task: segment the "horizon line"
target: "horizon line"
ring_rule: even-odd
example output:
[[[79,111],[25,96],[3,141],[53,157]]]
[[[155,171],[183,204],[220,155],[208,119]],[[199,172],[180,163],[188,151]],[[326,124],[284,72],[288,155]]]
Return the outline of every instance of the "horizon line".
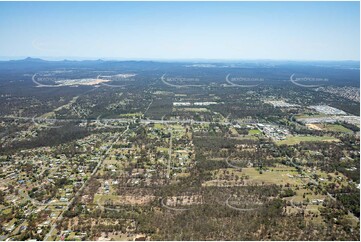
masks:
[[[203,58],[199,57],[191,58],[136,58],[114,57],[81,57],[57,56],[11,56],[13,57],[7,56],[0,56],[0,61],[16,61],[30,59],[40,59],[46,61],[95,61],[99,60],[106,61],[165,61],[167,62],[172,61],[176,62],[183,61],[188,61],[192,62],[197,61],[209,61],[213,62],[218,61],[232,62],[239,61],[280,61],[301,62],[310,62],[314,61],[319,62],[345,62],[349,61],[356,62],[360,62],[360,59],[280,59],[274,58],[276,59],[268,58]]]

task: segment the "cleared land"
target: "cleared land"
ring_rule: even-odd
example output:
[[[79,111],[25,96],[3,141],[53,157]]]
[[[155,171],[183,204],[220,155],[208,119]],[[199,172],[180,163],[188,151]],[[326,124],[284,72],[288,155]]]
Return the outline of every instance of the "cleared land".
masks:
[[[319,130],[334,132],[348,133],[352,133],[352,131],[341,125],[337,124],[307,124],[306,126],[312,129]]]
[[[298,144],[301,142],[338,142],[340,141],[336,138],[329,136],[290,136],[285,139],[286,140],[276,141],[277,145],[293,145]]]

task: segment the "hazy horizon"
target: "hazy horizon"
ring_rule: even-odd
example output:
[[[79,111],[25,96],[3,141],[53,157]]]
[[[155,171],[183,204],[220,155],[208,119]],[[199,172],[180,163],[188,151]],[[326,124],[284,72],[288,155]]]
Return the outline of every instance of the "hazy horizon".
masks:
[[[176,59],[168,58],[133,58],[111,57],[84,57],[58,56],[60,57],[52,56],[16,56],[12,57],[0,56],[0,61],[13,61],[24,60],[28,58],[33,59],[40,59],[46,61],[94,61],[98,60],[107,61],[154,61],[175,62],[186,61],[193,62],[197,62],[201,61],[206,62],[245,62],[243,61],[255,62],[259,61],[263,62],[267,61],[282,62],[286,61],[293,62],[360,62],[360,60],[346,59],[342,59],[338,60],[334,59],[261,59],[263,58],[256,59],[246,58],[248,59],[238,58],[239,59],[233,58],[235,59],[227,58],[229,59],[221,58],[183,58],[185,59],[180,58]]]

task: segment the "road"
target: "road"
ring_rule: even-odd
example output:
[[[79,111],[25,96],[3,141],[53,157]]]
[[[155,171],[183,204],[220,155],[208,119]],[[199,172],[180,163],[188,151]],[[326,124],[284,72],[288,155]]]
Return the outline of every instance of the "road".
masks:
[[[49,126],[45,124],[40,124],[35,121],[38,121],[34,118],[36,117],[35,115],[32,119],[32,121],[34,124],[34,125],[42,127],[53,128],[59,128],[63,126]]]
[[[145,115],[148,111],[153,102],[153,98],[144,112],[143,114],[145,117]]]
[[[169,155],[168,162],[167,177],[169,180],[171,173],[170,175],[171,171],[171,164],[172,148],[172,139],[173,133],[171,129],[170,134],[170,140],[168,152],[168,157]]]
[[[77,119],[72,118],[66,119],[54,119],[50,118],[22,117],[10,116],[6,116],[4,117],[0,117],[0,119],[9,119],[20,120],[29,121],[52,122],[50,123],[59,122],[88,122],[92,121],[100,123],[109,122],[116,122],[123,123],[132,122],[135,120],[131,119],[118,118],[110,119],[100,119],[96,118],[82,119],[81,118]],[[218,122],[200,121],[196,121],[191,119],[183,120],[178,119],[174,120],[166,120],[160,119],[162,120],[148,119],[140,119],[140,123],[143,124],[157,123],[164,124],[215,124],[230,125],[233,123],[229,122]],[[252,122],[248,122],[250,123],[243,123],[246,124],[255,124]]]
[[[129,130],[129,125],[128,125],[126,130],[120,135],[116,138],[105,152],[102,159],[98,162],[97,166],[95,167],[88,180],[85,181],[81,187],[74,196],[68,203],[66,207],[62,211],[59,215],[55,222],[53,223],[51,228],[50,230],[44,238],[44,241],[47,241],[49,237],[53,232],[57,225],[57,221],[61,221],[63,217],[64,212],[67,211],[72,204],[75,198],[78,197],[86,186],[87,184],[96,173],[100,167],[110,151],[113,147],[114,144],[118,142],[120,138],[122,138],[125,133]]]

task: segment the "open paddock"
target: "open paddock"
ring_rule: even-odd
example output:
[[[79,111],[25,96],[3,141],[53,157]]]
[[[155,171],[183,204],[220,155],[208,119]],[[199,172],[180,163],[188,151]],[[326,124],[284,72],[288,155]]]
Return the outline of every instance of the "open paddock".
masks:
[[[336,138],[329,136],[306,136],[301,135],[297,136],[288,136],[285,140],[281,140],[276,142],[277,145],[293,145],[298,144],[302,142],[339,142],[340,140]]]

